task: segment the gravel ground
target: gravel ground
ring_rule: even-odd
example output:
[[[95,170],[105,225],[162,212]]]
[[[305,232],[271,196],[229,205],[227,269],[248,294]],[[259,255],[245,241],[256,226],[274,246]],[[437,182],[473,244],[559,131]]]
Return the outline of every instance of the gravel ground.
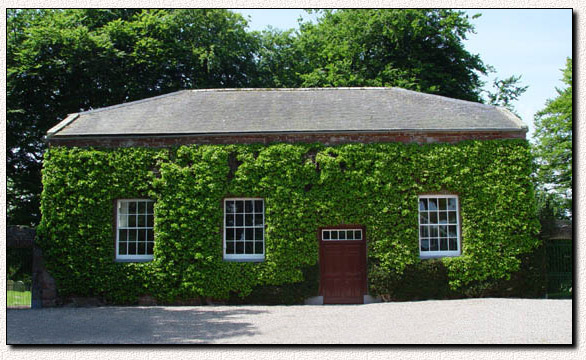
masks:
[[[181,344],[185,343],[244,344],[572,344],[572,300],[500,299],[495,298],[370,304],[366,305],[286,306],[228,306],[52,308],[36,310],[7,310],[7,344],[153,344],[164,343]]]

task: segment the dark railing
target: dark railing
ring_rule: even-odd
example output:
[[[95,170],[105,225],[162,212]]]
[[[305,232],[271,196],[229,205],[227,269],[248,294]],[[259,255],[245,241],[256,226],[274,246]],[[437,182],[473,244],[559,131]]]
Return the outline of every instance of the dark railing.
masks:
[[[573,271],[572,252],[572,240],[548,240],[546,243],[546,259],[547,281],[547,298],[572,298],[572,275]]]

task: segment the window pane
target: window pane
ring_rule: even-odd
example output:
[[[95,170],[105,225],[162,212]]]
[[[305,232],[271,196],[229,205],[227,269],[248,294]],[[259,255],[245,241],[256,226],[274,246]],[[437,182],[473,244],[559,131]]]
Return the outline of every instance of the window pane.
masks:
[[[129,230],[128,231],[128,241],[135,242],[137,238],[137,230],[133,229]]]
[[[138,214],[145,214],[146,212],[146,202],[142,201],[141,201],[139,202],[138,203]]]
[[[250,241],[246,241],[248,242],[245,242],[245,253],[248,254],[253,254],[254,248],[254,242]]]
[[[354,240],[354,232],[353,230],[349,230],[348,232],[347,230],[346,236],[347,234],[347,239],[350,240]]]
[[[138,243],[138,254],[146,254],[146,244],[145,242],[142,242]]]
[[[420,237],[425,238],[429,237],[429,235],[428,226],[420,226]]]
[[[246,214],[245,217],[245,226],[253,226],[253,214]]]
[[[235,249],[235,243],[233,241],[230,241],[226,242],[226,253],[229,254],[233,254]]]
[[[429,222],[428,213],[420,213],[420,224],[428,224]]]
[[[254,209],[256,213],[263,213],[264,206],[263,205],[263,201],[261,200],[256,200],[254,203]]]
[[[457,226],[453,225],[448,227],[449,228],[448,231],[449,231],[448,234],[449,237],[453,237],[456,238],[457,236]]]
[[[119,241],[127,241],[128,237],[128,230],[124,229],[120,229],[122,230],[119,230]]]
[[[244,215],[242,214],[236,214],[236,226],[243,226],[244,224]]]
[[[440,238],[440,251],[447,251],[448,249],[448,239],[446,238]]]
[[[446,202],[447,204],[446,198],[440,198],[438,199],[439,201],[439,210],[445,210],[447,209],[447,205]]]
[[[136,227],[136,215],[128,215],[128,226],[131,227]]]
[[[432,237],[437,237],[438,235],[438,226],[429,226],[429,236]]]
[[[257,226],[262,226],[263,224],[263,214],[257,213],[254,216],[254,225]]]
[[[245,231],[245,240],[253,240],[253,228],[246,228]]]
[[[457,199],[455,198],[449,198],[448,201],[448,210],[457,210]]]
[[[430,251],[438,251],[438,239],[430,239]]]
[[[125,201],[121,202],[120,203],[120,208],[119,210],[120,214],[128,214],[129,209],[128,208],[129,203]]]
[[[243,213],[244,211],[244,201],[236,201],[236,213]]]
[[[457,216],[455,211],[449,211],[448,214],[448,222],[452,224],[456,224],[457,222]]]
[[[429,251],[429,240],[427,239],[422,239],[421,242],[421,251]]]
[[[331,238],[332,240],[336,240],[338,239],[338,235],[337,231],[331,231]]]
[[[228,213],[234,213],[235,211],[235,202],[233,201],[226,201],[226,208],[225,212]]]
[[[239,242],[234,243],[236,244],[236,248],[235,253],[238,254],[244,254],[244,242],[239,241]]]
[[[255,254],[262,254],[263,252],[263,242],[261,241],[256,241],[255,244]]]
[[[445,212],[439,212],[439,223],[442,224],[446,224],[447,222],[447,213]]]
[[[137,242],[129,242],[128,245],[128,255],[135,255],[137,254],[136,243]]]
[[[240,240],[243,241],[244,239],[244,229],[240,228],[236,228],[238,229],[235,229],[236,233],[236,240]]]
[[[129,203],[129,212],[127,213],[131,214],[135,214],[137,213],[137,209],[136,202],[135,203],[134,201]]]
[[[449,240],[449,250],[452,251],[456,251],[458,250],[457,245],[457,239],[451,238]]]
[[[429,206],[429,210],[437,210],[437,199],[435,198],[431,199],[430,198],[428,202]]]
[[[148,202],[147,203],[147,213],[149,214],[153,214],[154,212],[153,208],[154,202],[150,201]]]
[[[142,230],[137,230],[138,240],[140,242],[145,242],[146,240],[146,230],[144,230],[140,229]]]
[[[120,242],[118,246],[119,246],[118,250],[118,254],[121,255],[126,255],[127,253],[127,242]]]
[[[420,211],[424,211],[428,210],[428,208],[427,199],[420,199],[419,202],[419,209]]]
[[[147,241],[152,242],[154,241],[154,234],[153,230],[148,230],[147,235]]]
[[[326,230],[323,230],[322,232],[322,236],[324,240],[329,240],[330,238],[330,232]]]
[[[235,229],[231,228],[229,229],[225,229],[226,235],[226,240],[234,240],[235,238]]]
[[[245,212],[248,213],[252,213],[253,211],[253,202],[252,200],[249,200],[245,201]]]
[[[234,216],[233,214],[226,214],[226,226],[231,227],[235,225]]]
[[[255,230],[254,228],[255,236],[255,240],[264,240],[264,233],[263,228],[256,228]]]
[[[430,212],[429,215],[429,223],[432,224],[437,224],[438,222],[437,212]]]
[[[119,227],[128,227],[128,215],[119,215]]]
[[[346,238],[346,231],[342,230],[339,230],[338,236],[339,238],[339,240],[345,240]]]
[[[142,215],[138,215],[138,221],[137,226],[140,227],[145,227],[146,225],[146,216]]]
[[[361,240],[362,238],[362,231],[360,230],[356,230],[354,236],[355,234],[355,239],[357,240]]]
[[[440,225],[439,228],[439,236],[441,237],[445,237],[449,236],[447,234],[447,226],[444,225]]]
[[[154,243],[152,242],[147,242],[147,255],[153,255]]]
[[[151,213],[151,215],[147,215],[147,227],[148,227],[152,228],[154,225],[154,217]]]

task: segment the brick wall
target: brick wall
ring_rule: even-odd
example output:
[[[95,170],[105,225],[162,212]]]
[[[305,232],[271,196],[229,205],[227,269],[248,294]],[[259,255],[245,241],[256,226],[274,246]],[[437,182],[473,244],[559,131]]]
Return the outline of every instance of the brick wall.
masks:
[[[163,147],[188,144],[238,144],[261,143],[265,144],[278,142],[291,143],[321,143],[325,145],[333,145],[347,143],[400,142],[405,143],[454,143],[466,140],[485,140],[518,138],[525,139],[525,131],[509,131],[505,132],[493,131],[459,131],[457,132],[399,132],[377,133],[367,133],[293,134],[258,134],[250,135],[246,134],[232,135],[191,135],[169,136],[118,137],[102,138],[60,138],[56,137],[49,140],[50,145],[63,146],[74,146],[85,147],[89,146],[112,147],[132,147],[136,146],[157,147]]]

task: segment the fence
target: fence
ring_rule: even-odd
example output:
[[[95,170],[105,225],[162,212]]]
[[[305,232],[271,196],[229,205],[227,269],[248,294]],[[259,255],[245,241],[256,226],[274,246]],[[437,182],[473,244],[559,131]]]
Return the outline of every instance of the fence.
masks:
[[[32,247],[24,247],[14,248],[8,247],[6,252],[7,258],[7,265],[6,269],[7,281],[7,308],[30,308],[32,300],[32,287],[33,251]]]
[[[31,308],[31,284],[20,281],[7,280],[7,308]]]
[[[573,271],[572,252],[572,240],[550,240],[546,242],[546,258],[547,280],[547,298],[572,298],[572,275]]]

